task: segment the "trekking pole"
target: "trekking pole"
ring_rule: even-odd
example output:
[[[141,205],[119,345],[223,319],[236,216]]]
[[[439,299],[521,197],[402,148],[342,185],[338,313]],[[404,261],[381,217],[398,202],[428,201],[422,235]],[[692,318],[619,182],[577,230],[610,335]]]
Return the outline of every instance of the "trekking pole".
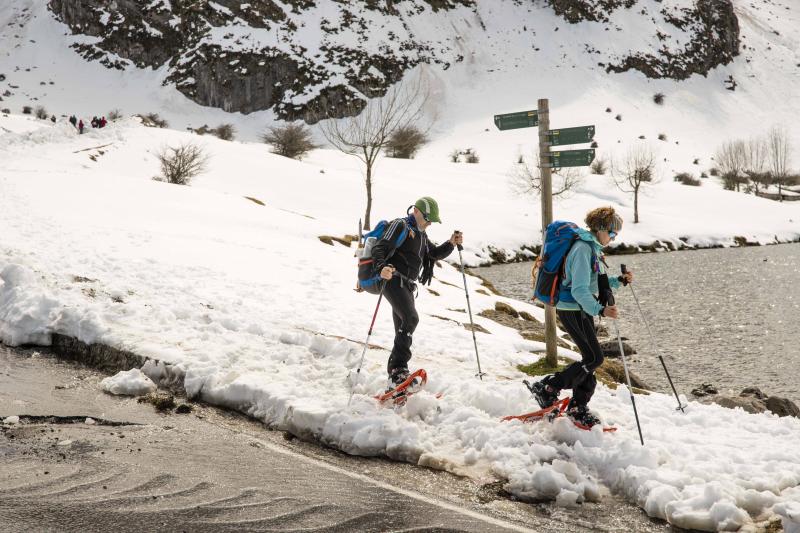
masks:
[[[351,393],[348,402],[348,408],[351,402],[354,392],[355,385],[357,384],[360,373],[368,346],[370,337],[372,333],[373,328],[382,298],[386,283],[383,281],[376,306],[364,345],[360,361],[357,370],[355,382],[351,386]]]
[[[463,280],[466,298],[470,321],[476,357],[478,372],[476,375],[482,382],[482,377],[486,374],[481,371],[481,369],[475,332],[475,328],[472,316],[469,296],[462,254],[463,246],[459,244],[457,246],[458,250],[462,276]]]
[[[682,404],[676,389],[671,378],[664,360],[661,354],[649,324],[642,310],[632,284],[628,284],[630,288],[637,307],[644,323],[648,331],[653,349],[657,355],[665,372],[666,376],[675,396],[678,406],[675,410],[679,410],[685,414],[685,409],[686,405]],[[621,270],[624,276],[627,272],[626,264],[621,264]]]
[[[644,444],[641,427],[635,402],[634,394],[632,388],[628,369],[625,356],[623,345],[616,318],[612,320],[618,340],[620,352],[622,360],[628,388],[630,393],[630,397],[634,413],[641,444],[644,446]],[[612,291],[608,290],[607,306],[615,306],[615,300]]]

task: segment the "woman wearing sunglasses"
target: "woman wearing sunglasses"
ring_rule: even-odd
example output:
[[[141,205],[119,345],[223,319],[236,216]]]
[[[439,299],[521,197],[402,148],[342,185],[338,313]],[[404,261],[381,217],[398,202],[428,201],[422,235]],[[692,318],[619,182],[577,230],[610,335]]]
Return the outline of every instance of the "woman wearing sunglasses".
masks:
[[[530,386],[531,391],[543,409],[557,401],[561,389],[572,389],[572,397],[566,414],[579,424],[590,427],[600,422],[587,407],[596,387],[594,372],[603,362],[603,355],[595,331],[594,316],[616,319],[619,314],[616,306],[605,306],[607,292],[633,281],[633,272],[629,271],[623,276],[608,278],[602,249],[615,239],[622,228],[623,221],[612,207],[602,207],[590,211],[585,219],[588,229],[578,229],[578,239],[572,246],[566,257],[562,289],[568,290],[573,298],[562,298],[556,305],[557,315],[582,355],[582,361],[573,363],[562,371],[548,376]]]

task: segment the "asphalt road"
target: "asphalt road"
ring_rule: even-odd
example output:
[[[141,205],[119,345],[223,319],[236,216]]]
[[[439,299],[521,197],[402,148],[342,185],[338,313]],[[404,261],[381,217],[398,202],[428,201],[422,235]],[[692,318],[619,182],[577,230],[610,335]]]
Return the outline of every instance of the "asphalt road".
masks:
[[[193,402],[190,413],[159,412],[151,405],[103,393],[98,383],[105,376],[92,369],[31,350],[11,350],[0,345],[0,416],[21,415],[19,424],[0,426],[0,529],[5,532],[56,531],[293,531],[314,532],[462,531],[477,532],[535,531],[668,531],[670,526],[650,520],[638,509],[613,496],[573,511],[551,505],[513,502],[494,479],[482,483],[441,472],[377,458],[354,457],[290,437],[237,414]]]

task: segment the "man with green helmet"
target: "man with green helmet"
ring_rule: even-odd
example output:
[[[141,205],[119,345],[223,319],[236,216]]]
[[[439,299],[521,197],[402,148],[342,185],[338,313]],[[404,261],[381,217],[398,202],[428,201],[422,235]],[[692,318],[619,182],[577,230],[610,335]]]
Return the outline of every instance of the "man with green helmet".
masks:
[[[394,386],[401,383],[409,376],[408,363],[411,357],[412,336],[417,326],[419,319],[415,306],[415,294],[417,280],[423,284],[430,284],[433,273],[433,267],[436,261],[446,258],[463,240],[462,234],[456,230],[448,241],[438,247],[428,240],[425,230],[434,222],[441,223],[438,205],[434,199],[426,196],[421,198],[412,206],[408,208],[406,217],[393,220],[372,250],[375,271],[385,282],[383,294],[392,307],[395,332],[395,339],[387,367],[389,378]]]

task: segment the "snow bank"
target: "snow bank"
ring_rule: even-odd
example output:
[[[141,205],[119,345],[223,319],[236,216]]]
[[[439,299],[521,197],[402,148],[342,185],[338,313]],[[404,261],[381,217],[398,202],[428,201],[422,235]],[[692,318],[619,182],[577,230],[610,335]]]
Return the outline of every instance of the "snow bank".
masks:
[[[156,147],[188,139],[189,135],[124,123],[92,137],[51,137],[9,133],[0,138],[6,169],[0,177],[0,227],[4,228],[0,260],[0,329],[4,343],[47,343],[54,332],[129,350],[152,360],[144,368],[104,380],[104,387],[127,391],[133,383],[174,382],[205,401],[239,410],[271,426],[314,438],[352,454],[385,456],[480,479],[504,479],[506,490],[527,501],[553,500],[566,507],[600,499],[606,490],[618,491],[651,515],[685,528],[734,529],[777,514],[790,522],[800,499],[800,463],[795,452],[800,420],[690,403],[687,415],[674,411],[674,399],[658,393],[637,398],[646,446],[640,446],[627,389],[599,386],[592,405],[618,432],[581,431],[566,420],[529,425],[500,422],[502,416],[536,409],[515,365],[536,361],[545,347],[479,314],[501,301],[541,319],[542,309],[490,294],[476,277],[467,278],[475,322],[489,333],[477,333],[482,366],[488,377],[478,382],[460,270],[444,262],[430,287],[421,287],[417,305],[422,320],[415,334],[412,367],[428,369],[428,387],[398,409],[380,407],[372,397],[386,387],[385,366],[393,336],[390,306],[382,304],[359,381],[354,378],[376,297],[354,293],[355,269],[353,250],[339,244],[325,245],[317,237],[349,232],[360,211],[361,178],[346,159],[326,153],[303,163],[268,154],[265,147],[202,138],[213,157],[212,169],[189,188],[154,182]],[[480,260],[481,242],[530,242],[534,222],[524,220],[528,202],[513,198],[479,171],[429,169],[436,181],[408,172],[383,161],[380,216],[405,213],[410,189],[438,197],[445,225],[430,228],[431,238],[441,243],[455,227],[465,232],[470,257]],[[756,232],[789,231],[780,219],[800,208],[709,189],[704,197],[682,196],[667,185],[659,198],[661,214],[648,230],[655,236],[683,230],[686,217],[669,203],[697,212],[695,239],[722,239],[721,225],[735,219],[725,206],[750,205],[753,216],[735,218]],[[593,184],[585,194],[558,208],[573,214],[618,197]],[[32,158],[26,147],[37,144],[41,157]],[[26,135],[26,140],[2,144],[13,135]],[[623,291],[618,304],[632,305]]]
[[[121,371],[111,377],[105,378],[101,381],[101,386],[103,390],[111,394],[118,395],[141,396],[155,391],[157,388],[156,384],[139,369],[135,368],[127,371]]]
[[[8,425],[20,423],[19,422],[19,416],[15,415],[4,418],[2,421],[5,424],[10,424]]]

